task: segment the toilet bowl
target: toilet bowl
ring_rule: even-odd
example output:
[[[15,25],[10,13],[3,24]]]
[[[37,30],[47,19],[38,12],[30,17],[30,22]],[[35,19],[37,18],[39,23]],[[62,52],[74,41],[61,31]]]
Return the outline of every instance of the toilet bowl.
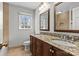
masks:
[[[24,43],[25,51],[27,50],[25,49],[30,49],[30,41],[25,41]]]

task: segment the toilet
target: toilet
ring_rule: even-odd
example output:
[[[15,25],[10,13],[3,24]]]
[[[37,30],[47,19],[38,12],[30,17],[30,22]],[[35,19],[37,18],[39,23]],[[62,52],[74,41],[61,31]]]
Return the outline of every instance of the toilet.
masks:
[[[24,42],[25,52],[27,49],[30,50],[30,41],[29,40]]]

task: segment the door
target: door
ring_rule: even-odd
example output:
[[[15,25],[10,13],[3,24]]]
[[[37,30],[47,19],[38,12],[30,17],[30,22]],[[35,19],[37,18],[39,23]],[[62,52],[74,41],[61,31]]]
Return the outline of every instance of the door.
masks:
[[[42,48],[43,48],[43,44],[42,46],[43,42],[39,39],[37,39],[36,44],[36,55],[38,56],[42,56],[43,52],[42,54],[43,51]]]
[[[3,5],[3,44],[4,42],[6,46],[9,42],[9,4],[4,2]]]
[[[32,55],[35,56],[36,56],[36,38],[34,36],[32,39]]]
[[[45,42],[43,44],[43,56],[51,56],[55,53],[51,53],[54,52],[52,50],[52,46]]]
[[[33,45],[32,39],[33,39],[31,35],[30,37],[30,50],[32,53],[33,49],[31,48],[33,48],[32,44]]]

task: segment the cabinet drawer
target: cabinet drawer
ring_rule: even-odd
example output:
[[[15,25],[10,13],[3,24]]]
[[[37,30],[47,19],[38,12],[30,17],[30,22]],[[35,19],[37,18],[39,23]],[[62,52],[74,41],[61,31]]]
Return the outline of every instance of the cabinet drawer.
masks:
[[[58,56],[72,56],[72,55],[60,49],[53,46],[53,50],[55,51],[55,55]]]

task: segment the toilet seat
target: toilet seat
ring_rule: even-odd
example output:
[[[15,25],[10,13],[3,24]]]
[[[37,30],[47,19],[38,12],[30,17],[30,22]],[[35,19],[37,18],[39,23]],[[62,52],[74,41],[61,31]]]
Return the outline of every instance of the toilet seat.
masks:
[[[24,42],[25,52],[27,48],[28,49],[29,49],[30,43],[30,41],[26,41]]]
[[[30,41],[25,41],[24,44],[30,43]]]

